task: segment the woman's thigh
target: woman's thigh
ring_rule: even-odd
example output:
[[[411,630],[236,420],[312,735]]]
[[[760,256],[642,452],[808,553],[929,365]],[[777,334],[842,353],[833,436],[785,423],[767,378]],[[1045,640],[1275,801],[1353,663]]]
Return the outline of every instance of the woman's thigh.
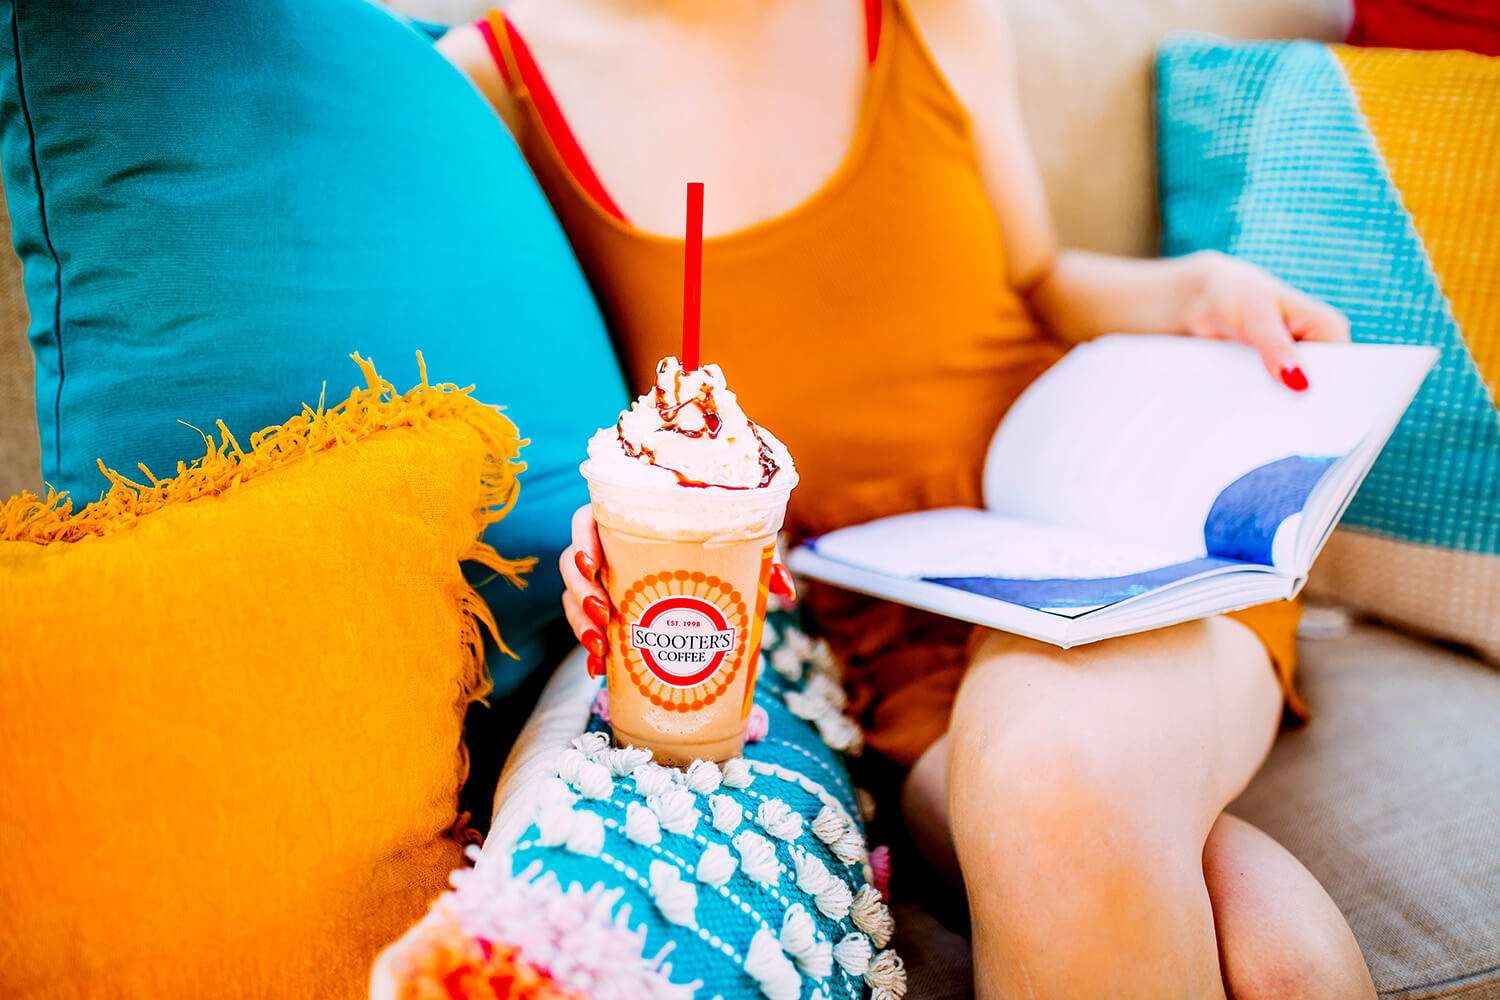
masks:
[[[973,922],[977,993],[983,997],[1224,997],[1211,904],[1203,876],[1202,846],[1224,805],[1249,781],[1273,739],[1282,699],[1279,684],[1261,643],[1242,624],[1219,618],[1064,651],[1013,637],[990,635],[980,645],[959,693],[948,735],[947,804]]]
[[[1223,807],[1244,788],[1263,760],[1275,736],[1282,710],[1282,693],[1268,656],[1256,636],[1238,622],[1219,617],[1064,650],[1015,636],[992,632],[979,644],[956,701],[948,739],[950,792],[1002,795],[1019,781],[1068,779],[1097,780],[1104,789],[1158,811],[1161,820],[1182,824],[1200,847]],[[985,781],[1000,782],[1004,787],[985,788]]]

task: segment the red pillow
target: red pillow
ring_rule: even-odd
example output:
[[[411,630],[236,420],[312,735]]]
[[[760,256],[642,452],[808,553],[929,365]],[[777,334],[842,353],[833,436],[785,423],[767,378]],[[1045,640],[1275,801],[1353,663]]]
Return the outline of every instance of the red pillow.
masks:
[[[1500,4],[1475,0],[1356,0],[1354,17],[1348,40],[1351,45],[1393,47],[1413,49],[1465,49],[1487,55],[1500,55]]]

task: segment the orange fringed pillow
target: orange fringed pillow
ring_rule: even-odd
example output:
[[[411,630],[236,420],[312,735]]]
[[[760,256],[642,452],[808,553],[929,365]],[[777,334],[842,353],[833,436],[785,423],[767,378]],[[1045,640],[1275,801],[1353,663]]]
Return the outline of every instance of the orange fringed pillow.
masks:
[[[172,479],[140,485],[111,473],[112,490],[76,515],[66,503],[23,495],[0,507],[0,859],[0,995],[29,998],[138,997],[356,997],[364,994],[373,955],[420,917],[461,858],[451,831],[466,763],[460,738],[464,709],[484,688],[479,626],[493,623],[459,571],[461,560],[479,560],[518,583],[530,560],[503,560],[477,538],[515,502],[519,439],[510,420],[451,386],[421,385],[400,397],[362,360],[370,384],[330,411],[312,410],[253,437],[245,451],[230,436]]]

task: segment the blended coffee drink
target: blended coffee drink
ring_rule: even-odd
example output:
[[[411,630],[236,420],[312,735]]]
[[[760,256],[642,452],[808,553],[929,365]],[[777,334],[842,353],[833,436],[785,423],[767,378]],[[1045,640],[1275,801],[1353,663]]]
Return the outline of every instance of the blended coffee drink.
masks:
[[[612,726],[617,742],[651,749],[660,763],[681,767],[696,759],[721,761],[740,754],[752,701],[775,542],[797,474],[785,446],[746,417],[715,364],[687,371],[672,357],[658,364],[656,386],[621,415],[615,427],[601,430],[590,440],[584,472],[605,558],[601,577],[613,607],[605,659]]]

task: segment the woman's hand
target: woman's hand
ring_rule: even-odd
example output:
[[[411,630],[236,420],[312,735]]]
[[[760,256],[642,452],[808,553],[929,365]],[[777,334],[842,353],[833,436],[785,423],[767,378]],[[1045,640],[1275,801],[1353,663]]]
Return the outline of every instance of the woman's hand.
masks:
[[[602,551],[591,507],[586,505],[576,511],[572,520],[572,544],[560,555],[560,569],[565,588],[562,601],[567,620],[580,642],[588,651],[588,671],[591,678],[604,674],[604,658],[607,648],[606,629],[612,613],[607,594],[599,582],[599,572],[603,565]],[[772,565],[770,590],[787,601],[796,600],[795,584],[785,565],[778,559]]]
[[[601,548],[591,507],[586,505],[576,511],[572,519],[572,544],[560,554],[560,572],[566,588],[562,598],[565,615],[575,635],[588,651],[588,673],[592,678],[603,674],[603,659],[606,649],[605,629],[611,614],[608,598],[597,577],[602,564]]]
[[[1346,342],[1349,338],[1349,322],[1338,310],[1287,285],[1256,265],[1210,250],[1175,258],[1156,260],[1129,259],[1069,249],[1056,255],[1044,279],[1032,289],[1028,300],[1056,334],[1075,342],[1110,332],[1181,334],[1240,342],[1256,348],[1270,376],[1293,391],[1309,388],[1294,345],[1299,341]]]
[[[1146,260],[1061,248],[1051,220],[1040,171],[1031,150],[1021,109],[1017,64],[1004,4],[987,0],[963,0],[955,3],[926,3],[917,15],[924,40],[970,116],[981,180],[996,214],[1005,251],[1008,283],[1020,292],[1051,333],[1070,344],[1113,333],[1182,334],[1239,341],[1254,346],[1274,379],[1297,391],[1308,387],[1293,345],[1300,340],[1347,341],[1349,323],[1337,310],[1292,288],[1253,264],[1209,251],[1163,260]]]
[[[1300,366],[1295,347],[1297,341],[1348,342],[1349,322],[1340,311],[1291,287],[1256,265],[1208,250],[1184,259],[1195,273],[1182,321],[1189,335],[1207,338],[1233,340],[1256,348],[1269,374],[1293,391],[1307,390],[1308,380]]]

